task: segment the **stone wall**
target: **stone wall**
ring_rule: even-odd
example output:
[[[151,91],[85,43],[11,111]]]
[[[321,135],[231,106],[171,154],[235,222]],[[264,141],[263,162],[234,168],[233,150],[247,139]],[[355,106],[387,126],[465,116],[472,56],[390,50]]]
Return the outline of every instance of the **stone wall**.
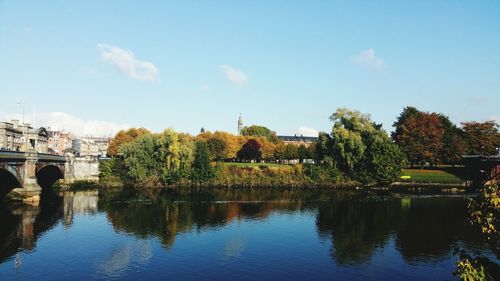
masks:
[[[83,181],[81,180],[90,181],[98,181],[99,171],[99,159],[96,157],[87,156],[85,157],[76,157],[69,153],[66,157],[67,157],[65,182]]]

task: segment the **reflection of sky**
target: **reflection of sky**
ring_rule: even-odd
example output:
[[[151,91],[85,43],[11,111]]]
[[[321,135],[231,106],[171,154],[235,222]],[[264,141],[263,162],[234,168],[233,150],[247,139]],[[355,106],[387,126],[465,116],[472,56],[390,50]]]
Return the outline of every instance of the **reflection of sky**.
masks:
[[[146,265],[152,257],[150,242],[146,240],[138,240],[134,241],[130,241],[119,245],[112,250],[104,260],[97,265],[97,274],[116,278],[122,276],[126,273],[126,271],[133,267],[139,266],[141,267]]]
[[[224,257],[233,258],[239,257],[245,249],[246,246],[245,241],[242,237],[234,237],[227,241],[225,245],[224,252]]]

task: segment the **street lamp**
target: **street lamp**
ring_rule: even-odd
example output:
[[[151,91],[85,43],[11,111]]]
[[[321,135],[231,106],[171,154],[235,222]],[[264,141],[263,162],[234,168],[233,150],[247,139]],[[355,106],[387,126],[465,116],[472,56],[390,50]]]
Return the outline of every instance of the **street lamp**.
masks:
[[[17,102],[17,106],[18,105],[22,107],[22,124],[24,125],[25,122],[24,117],[24,104],[20,103],[22,102]]]

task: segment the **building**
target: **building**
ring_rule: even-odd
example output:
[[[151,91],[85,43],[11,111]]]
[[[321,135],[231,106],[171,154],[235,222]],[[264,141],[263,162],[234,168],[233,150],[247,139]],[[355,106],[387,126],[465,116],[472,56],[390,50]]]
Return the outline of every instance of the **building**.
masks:
[[[48,149],[48,134],[46,129],[42,127],[35,129],[31,127],[29,123],[19,124],[19,120],[14,119],[9,122],[0,122],[0,150],[15,151],[35,151],[41,153],[47,153]]]
[[[23,149],[24,139],[22,131],[19,127],[19,120],[11,120],[11,122],[0,122],[0,150],[15,151],[20,151]]]
[[[291,144],[299,146],[301,145],[305,145],[306,147],[317,142],[318,138],[319,137],[309,137],[300,135],[300,136],[295,135],[293,136],[277,136],[279,140],[284,142],[286,144]]]
[[[72,142],[73,136],[71,132],[59,131],[52,131],[49,127],[48,134],[48,146],[49,152],[60,155],[63,155],[66,149],[68,149],[72,148]]]
[[[77,156],[93,156],[104,157],[107,155],[107,151],[109,143],[109,138],[95,137],[87,137],[83,138],[74,138],[72,141],[72,146]]]

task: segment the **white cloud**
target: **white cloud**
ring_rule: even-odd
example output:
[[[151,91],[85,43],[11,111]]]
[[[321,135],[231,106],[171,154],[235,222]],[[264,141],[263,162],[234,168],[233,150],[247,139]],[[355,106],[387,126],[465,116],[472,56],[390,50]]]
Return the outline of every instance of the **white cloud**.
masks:
[[[101,52],[101,58],[115,66],[119,71],[128,76],[134,79],[149,81],[155,81],[158,75],[158,70],[154,64],[150,62],[136,59],[132,51],[109,45],[105,44],[99,44],[97,45]]]
[[[316,137],[320,134],[319,133],[316,129],[310,128],[304,126],[300,126],[296,133],[296,135],[301,135],[311,137]]]
[[[120,124],[111,122],[96,120],[85,120],[63,112],[52,112],[50,113],[37,113],[35,126],[48,128],[49,127],[53,130],[64,130],[69,131],[78,136],[114,136],[119,130],[131,128],[131,125],[124,123]],[[15,119],[22,120],[22,116],[18,114],[14,114],[3,117],[4,120],[8,120]],[[33,120],[26,115],[25,120],[33,125]]]
[[[247,83],[248,82],[248,78],[246,74],[241,70],[225,64],[223,64],[219,66],[219,67],[230,81],[238,85],[243,85]]]
[[[490,116],[489,120],[497,121],[495,122],[498,124],[500,124],[500,115],[492,115],[494,116]]]
[[[381,70],[385,68],[386,66],[383,59],[375,55],[375,50],[371,48],[370,49],[364,50],[359,53],[355,58],[355,63],[362,66],[370,69]]]

